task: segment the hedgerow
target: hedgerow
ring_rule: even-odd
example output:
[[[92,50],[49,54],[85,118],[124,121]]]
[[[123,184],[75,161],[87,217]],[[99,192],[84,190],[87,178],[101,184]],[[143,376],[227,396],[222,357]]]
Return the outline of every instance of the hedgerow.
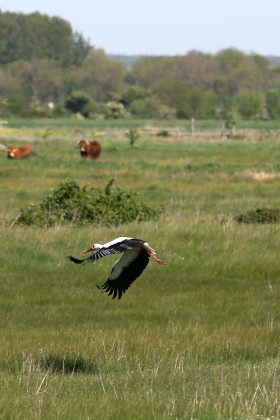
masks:
[[[32,225],[43,227],[49,227],[70,222],[79,225],[84,225],[89,224],[99,226],[105,226],[120,225],[135,221],[139,222],[153,220],[157,219],[162,210],[153,208],[141,202],[138,198],[137,192],[116,188],[113,189],[109,188],[101,189],[85,187],[80,187],[75,181],[70,181],[60,184],[50,192],[47,196],[41,203],[29,205],[27,209],[21,209],[20,214],[16,222],[17,224]]]

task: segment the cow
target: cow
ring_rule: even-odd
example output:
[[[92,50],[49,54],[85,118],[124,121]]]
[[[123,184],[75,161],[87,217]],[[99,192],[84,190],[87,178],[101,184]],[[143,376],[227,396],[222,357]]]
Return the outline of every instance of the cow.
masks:
[[[7,152],[7,158],[10,159],[20,159],[28,156],[33,153],[34,153],[32,148],[28,145],[23,145],[25,146],[15,147],[5,147],[5,151]]]
[[[80,152],[82,159],[98,159],[100,155],[101,151],[101,146],[99,142],[95,140],[90,142],[89,142],[85,140],[80,140],[78,143],[79,149],[80,147]]]

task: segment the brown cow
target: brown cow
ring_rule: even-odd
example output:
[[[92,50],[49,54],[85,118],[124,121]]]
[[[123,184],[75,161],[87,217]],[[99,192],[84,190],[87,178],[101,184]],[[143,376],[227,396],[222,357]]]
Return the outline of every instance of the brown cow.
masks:
[[[95,140],[90,142],[89,142],[85,140],[80,140],[78,143],[80,150],[81,157],[84,159],[98,159],[100,155],[101,151],[101,146],[99,142]]]
[[[10,159],[20,159],[25,157],[33,153],[33,152],[32,148],[28,145],[23,145],[25,146],[17,147],[5,147],[5,151],[7,152],[7,158]]]

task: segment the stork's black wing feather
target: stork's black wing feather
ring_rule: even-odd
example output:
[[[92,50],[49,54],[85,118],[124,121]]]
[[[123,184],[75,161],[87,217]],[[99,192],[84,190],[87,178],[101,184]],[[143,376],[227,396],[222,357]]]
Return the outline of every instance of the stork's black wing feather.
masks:
[[[118,276],[114,278],[117,271],[120,270],[120,266],[123,260],[127,259],[126,255],[129,251],[122,256],[113,267],[111,274],[107,281],[101,286],[96,286],[100,289],[105,292],[114,299],[118,295],[119,300],[122,295],[141,274],[148,264],[150,255],[143,249],[138,249],[138,252],[132,262],[128,260],[127,265],[123,266],[122,270]]]
[[[122,250],[105,248],[100,248],[102,249],[99,249],[93,254],[88,258],[92,261],[93,261],[108,255],[115,254],[122,252]]]
[[[71,256],[68,256],[69,259],[73,262],[77,264],[79,264],[86,263],[88,259],[89,258],[83,259],[77,259]]]
[[[71,261],[77,264],[84,264],[98,260],[98,259],[103,257],[114,253],[118,253],[120,251],[116,252],[112,252],[112,250],[106,250],[100,249],[88,257],[84,259],[77,259],[71,256],[68,257]]]

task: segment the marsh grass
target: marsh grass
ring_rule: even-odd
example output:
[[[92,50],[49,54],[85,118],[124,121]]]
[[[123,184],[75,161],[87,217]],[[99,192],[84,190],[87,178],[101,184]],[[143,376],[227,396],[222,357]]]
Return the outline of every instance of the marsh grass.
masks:
[[[33,159],[16,162],[1,159],[0,224],[1,243],[0,264],[1,269],[0,344],[0,417],[10,419],[155,419],[278,419],[280,415],[279,362],[280,285],[279,280],[279,225],[238,225],[232,216],[259,206],[279,206],[279,178],[260,180],[243,175],[248,170],[278,173],[278,140],[240,142],[202,139],[187,143],[180,141],[169,144],[150,139],[139,139],[139,147],[132,150],[120,133],[118,139],[102,138],[103,154],[99,162],[82,162],[70,138],[36,144],[45,159]],[[105,186],[112,174],[119,187],[138,189],[140,197],[148,202],[165,205],[165,212],[158,222],[133,223],[122,227],[88,229],[71,224],[48,229],[16,226],[6,221],[16,217],[19,207],[41,200],[50,189],[66,179],[78,180],[82,185]],[[104,242],[121,235],[136,236],[147,239],[159,256],[168,262],[168,266],[159,266],[152,261],[143,274],[119,301],[113,301],[94,286],[105,281],[117,257],[112,256],[83,267],[72,265],[66,256],[77,255],[93,242]]]

